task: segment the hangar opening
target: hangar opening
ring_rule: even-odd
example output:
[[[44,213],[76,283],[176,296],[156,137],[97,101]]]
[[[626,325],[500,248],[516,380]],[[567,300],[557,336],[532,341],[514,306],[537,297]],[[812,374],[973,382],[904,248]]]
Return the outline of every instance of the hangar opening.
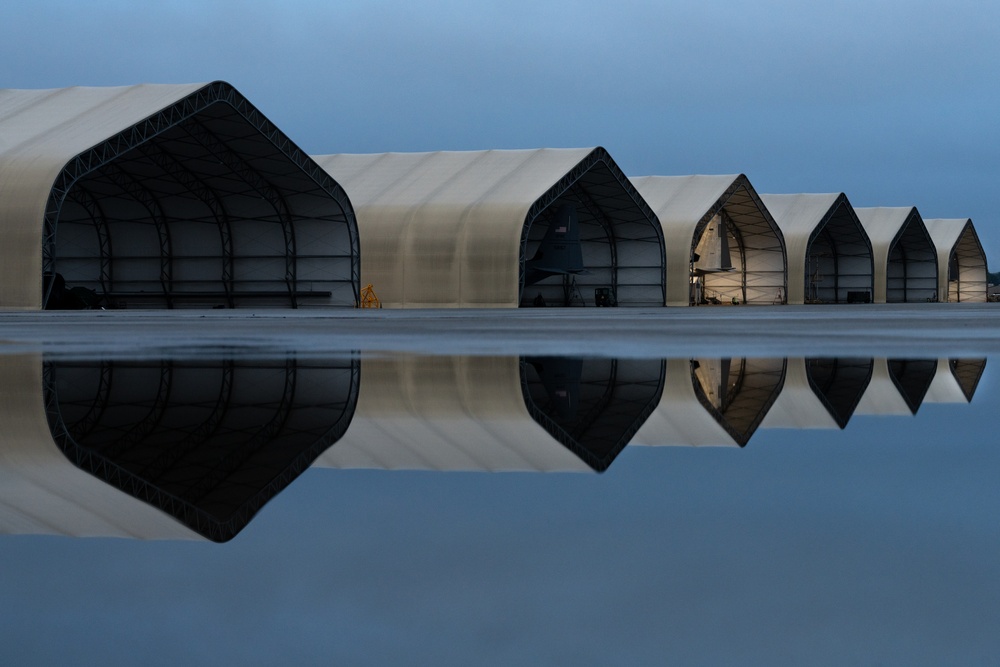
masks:
[[[659,403],[664,385],[665,363],[661,360],[633,359],[588,359],[561,357],[528,357],[521,360],[521,382],[525,403],[532,418],[552,436],[596,471],[603,472],[629,442]]]
[[[809,385],[840,429],[844,428],[857,408],[871,380],[875,361],[870,358],[810,358],[805,360],[806,369]]]
[[[783,303],[787,292],[787,269],[784,239],[776,223],[744,175],[695,175],[691,176],[656,176],[633,178],[632,182],[657,215],[667,244],[667,305],[694,305],[723,304],[727,305]]]
[[[718,358],[714,359],[696,359],[691,362],[691,375],[696,395],[703,406],[726,431],[739,446],[745,446],[756,431],[779,395],[784,384],[786,371],[786,359],[748,358]]]
[[[874,256],[874,303],[897,303],[937,301],[938,260],[934,244],[920,215],[915,207],[874,207],[854,209],[856,214],[864,227],[872,245]]]
[[[987,265],[985,253],[972,223],[971,219],[933,219],[925,222],[938,252],[939,300],[943,302],[985,302],[987,298]]]
[[[72,463],[109,484],[160,509],[203,536],[218,542],[229,540],[247,525],[260,508],[284,489],[322,453],[344,434],[354,414],[359,388],[359,360],[242,360],[219,360],[136,362],[45,362],[43,380],[47,418],[55,443]]]
[[[574,170],[581,173],[570,175],[571,184],[550,203],[556,192],[550,192],[532,207],[522,233],[520,306],[662,306],[664,301],[664,240],[652,214],[626,179],[607,160],[589,159]]]
[[[73,158],[63,169],[49,198],[43,244],[44,303],[47,308],[197,308],[353,306],[359,295],[359,245],[352,207],[342,188],[228,84],[214,82]]]
[[[372,284],[383,306],[407,308],[587,306],[662,306],[664,299],[665,261],[663,236],[654,213],[603,148],[498,150],[313,156],[316,161],[351,193],[363,249],[362,282]]]
[[[788,304],[816,303],[869,303],[873,301],[874,279],[874,259],[872,243],[843,192],[824,194],[761,195],[762,200],[782,231],[788,251]]]
[[[871,302],[874,283],[873,253],[870,242],[859,221],[844,201],[832,208],[829,214],[817,227],[810,237],[806,252],[806,265],[805,302],[810,303],[834,303]]]
[[[923,224],[918,219],[905,225],[889,252],[886,273],[886,303],[900,303],[937,300],[937,259],[933,243]]]

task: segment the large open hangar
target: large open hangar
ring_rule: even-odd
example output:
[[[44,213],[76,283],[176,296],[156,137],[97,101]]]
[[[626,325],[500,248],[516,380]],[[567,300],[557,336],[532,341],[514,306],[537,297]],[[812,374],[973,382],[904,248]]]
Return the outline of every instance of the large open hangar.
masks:
[[[311,305],[354,305],[359,295],[360,255],[353,209],[341,187],[228,83],[0,91],[0,227],[5,238],[0,266],[0,307],[8,309],[71,308],[292,307]]]
[[[362,276],[386,307],[504,307],[533,306],[662,306],[664,302],[664,239],[654,214],[604,149],[554,149],[313,156],[349,192],[356,212],[363,251]]]
[[[944,302],[985,302],[987,298],[987,263],[985,253],[975,230],[971,219],[927,219],[925,223],[936,248],[938,260],[938,279],[939,301]]]
[[[934,244],[916,207],[877,207],[873,208],[856,208],[855,212],[865,229],[871,241],[874,254],[874,303],[896,303],[938,301],[938,261]]]
[[[760,195],[762,200],[783,233],[788,259],[788,285],[787,304],[871,302],[874,284],[874,269],[872,243],[844,193],[831,194],[800,194]]]
[[[782,303],[787,291],[787,268],[783,236],[747,178],[742,175],[653,176],[632,178],[632,182],[653,209],[662,227],[667,246],[667,305],[676,306],[707,304],[765,304]]]

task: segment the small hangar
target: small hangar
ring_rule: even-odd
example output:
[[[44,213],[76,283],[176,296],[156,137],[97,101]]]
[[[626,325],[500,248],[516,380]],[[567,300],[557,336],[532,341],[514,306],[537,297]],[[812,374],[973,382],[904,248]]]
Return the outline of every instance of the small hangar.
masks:
[[[503,307],[616,305],[621,306],[663,306],[664,300],[665,261],[663,236],[653,212],[603,148],[505,150],[312,156],[350,195],[357,214],[363,252],[362,281],[374,287],[382,304],[389,307]]]
[[[788,259],[788,290],[786,302],[790,304],[871,302],[874,284],[874,269],[872,243],[844,193],[831,194],[800,194],[760,195],[762,200],[783,233]]]
[[[940,302],[985,302],[987,298],[987,263],[985,254],[971,219],[934,219],[924,220],[935,246],[938,260],[938,293]]]
[[[787,293],[787,270],[784,240],[781,232],[745,175],[731,175],[654,176],[631,178],[632,182],[657,215],[667,244],[667,305],[678,306],[714,303],[733,304],[780,304]]]
[[[855,212],[865,229],[871,241],[874,254],[874,303],[898,303],[938,301],[938,261],[934,244],[920,215],[915,207],[877,207],[873,208],[856,208]]]
[[[358,300],[360,267],[357,231],[350,201],[340,186],[228,83],[0,91],[0,231],[4,239],[4,261],[0,263],[0,309],[244,307],[327,305],[352,305]]]

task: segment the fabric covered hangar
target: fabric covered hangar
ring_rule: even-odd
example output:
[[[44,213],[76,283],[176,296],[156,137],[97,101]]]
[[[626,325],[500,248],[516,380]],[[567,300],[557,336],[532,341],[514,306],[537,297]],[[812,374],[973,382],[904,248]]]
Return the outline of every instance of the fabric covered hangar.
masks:
[[[664,240],[655,216],[603,147],[588,149],[553,149],[312,156],[349,192],[357,213],[363,252],[362,281],[372,285],[383,305],[393,307],[483,307],[620,305],[625,306],[659,306],[664,304]]]
[[[831,194],[797,194],[761,195],[761,199],[776,221],[784,236],[788,258],[788,285],[787,304],[870,302],[872,298],[874,275],[872,244],[844,193]]]
[[[940,302],[985,302],[987,298],[987,263],[985,254],[971,219],[927,219],[925,223],[935,246],[938,258],[938,293]]]
[[[361,363],[362,382],[355,415],[345,436],[316,460],[315,467],[485,471],[605,471],[659,403],[664,386],[664,363],[656,359],[585,359],[562,357],[402,356],[386,358],[364,358]]]
[[[353,210],[344,190],[228,83],[0,91],[0,228],[4,236],[4,261],[0,263],[0,309],[112,307],[146,308],[332,305],[353,305],[359,297],[359,248]]]
[[[705,303],[744,304],[780,304],[787,293],[787,269],[783,236],[747,178],[742,175],[653,176],[632,178],[632,182],[657,215],[667,244],[667,305],[680,306]]]
[[[878,207],[874,208],[856,208],[855,212],[871,240],[874,254],[874,303],[926,302],[938,300],[937,269],[937,256],[934,245],[920,215],[915,207]]]

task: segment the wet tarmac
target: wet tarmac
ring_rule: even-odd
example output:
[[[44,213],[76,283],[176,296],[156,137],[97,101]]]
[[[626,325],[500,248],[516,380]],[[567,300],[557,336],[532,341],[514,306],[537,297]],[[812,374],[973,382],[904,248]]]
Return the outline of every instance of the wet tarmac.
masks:
[[[1000,306],[987,303],[668,308],[650,309],[572,309],[500,310],[490,309],[366,310],[205,310],[0,313],[0,353],[39,351],[62,356],[199,356],[205,354],[283,354],[292,349],[299,355],[359,352],[395,352],[429,354],[525,354],[658,357],[710,354],[751,355],[842,355],[854,353],[903,356],[984,355],[1000,353]]]

